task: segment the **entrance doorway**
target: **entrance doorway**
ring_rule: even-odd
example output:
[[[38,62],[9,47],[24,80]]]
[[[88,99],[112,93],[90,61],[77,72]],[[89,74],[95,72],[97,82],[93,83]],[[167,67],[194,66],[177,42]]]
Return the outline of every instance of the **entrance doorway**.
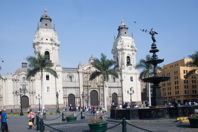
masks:
[[[27,96],[23,95],[21,98],[21,102],[22,108],[28,108],[29,106],[29,98]]]
[[[73,94],[69,94],[68,99],[68,106],[71,106],[69,105],[74,106],[75,106],[75,95]]]
[[[98,92],[96,90],[92,90],[90,94],[90,99],[91,103],[90,101],[91,106],[98,106],[99,104],[98,96]]]
[[[117,106],[118,104],[118,97],[117,93],[113,93],[112,96],[112,105]]]

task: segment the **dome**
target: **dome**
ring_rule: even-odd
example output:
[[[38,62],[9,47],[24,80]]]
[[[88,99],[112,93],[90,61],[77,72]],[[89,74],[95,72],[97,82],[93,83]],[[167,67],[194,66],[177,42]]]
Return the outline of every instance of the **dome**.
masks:
[[[48,14],[46,10],[45,10],[43,15],[41,16],[40,21],[41,23],[43,19],[44,20],[49,20],[51,23],[52,19],[51,20],[50,16],[48,16]]]

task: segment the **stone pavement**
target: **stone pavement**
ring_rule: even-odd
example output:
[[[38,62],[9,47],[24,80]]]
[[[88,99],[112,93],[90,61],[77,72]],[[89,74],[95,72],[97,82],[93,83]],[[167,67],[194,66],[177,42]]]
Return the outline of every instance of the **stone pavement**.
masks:
[[[28,119],[30,119],[26,116],[9,116],[8,114],[9,119],[8,117],[8,122],[9,132],[35,132],[35,129],[28,129]]]
[[[131,123],[136,126],[153,131],[154,132],[198,132],[198,128],[190,128],[189,125],[180,124],[177,122],[175,122],[175,119],[160,119],[156,120],[131,120],[127,122]],[[44,122],[47,124],[52,124],[51,126],[62,130],[68,132],[87,132],[89,131],[88,124],[88,120],[89,118],[93,118],[94,116],[90,114],[86,114],[86,119],[81,120],[79,119],[75,122],[70,123],[64,122],[61,121],[61,117],[58,115],[51,115],[47,116],[47,120]],[[27,125],[28,119],[29,118],[25,116],[19,117],[21,116],[11,116],[13,117],[9,117],[8,124],[9,122],[9,128],[10,132],[36,132],[36,130],[34,129],[30,130]],[[145,132],[132,126],[127,125],[127,132]],[[107,131],[108,132],[121,132],[122,130],[122,126],[120,125],[116,127]],[[109,122],[108,124],[108,128],[109,127],[113,126],[118,123],[113,122]],[[47,127],[46,128],[46,132],[55,132],[55,131]],[[57,120],[52,120],[50,119],[55,119]],[[58,118],[56,119],[57,116]],[[59,123],[61,124],[56,124]]]

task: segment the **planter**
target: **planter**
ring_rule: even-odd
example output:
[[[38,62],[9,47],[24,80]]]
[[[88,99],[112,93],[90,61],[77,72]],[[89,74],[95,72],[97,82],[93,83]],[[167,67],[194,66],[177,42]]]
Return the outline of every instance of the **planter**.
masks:
[[[197,128],[198,128],[198,118],[190,117],[189,116],[190,127]]]
[[[67,122],[77,121],[75,120],[78,118],[74,117],[66,117]]]
[[[91,132],[106,132],[107,128],[107,122],[99,122],[97,123],[89,123],[89,127]]]

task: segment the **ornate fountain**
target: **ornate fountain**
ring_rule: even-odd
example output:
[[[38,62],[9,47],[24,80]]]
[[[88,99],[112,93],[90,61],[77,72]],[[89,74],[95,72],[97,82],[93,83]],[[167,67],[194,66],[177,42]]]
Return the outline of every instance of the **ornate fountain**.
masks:
[[[113,119],[122,119],[124,118],[129,120],[132,119],[150,119],[169,118],[174,118],[183,116],[187,116],[191,114],[193,114],[195,109],[198,109],[198,106],[193,106],[195,107],[161,107],[151,108],[127,109],[111,109],[110,118]],[[152,41],[153,41],[151,46],[150,53],[152,53],[152,55],[151,59],[146,62],[153,65],[152,77],[144,78],[143,81],[146,82],[152,83],[152,89],[153,95],[151,100],[152,106],[154,106],[161,105],[162,103],[160,93],[160,88],[159,83],[165,81],[169,80],[169,77],[159,76],[157,73],[157,72],[158,67],[156,66],[164,61],[164,59],[158,59],[158,56],[155,54],[160,51],[157,49],[155,35],[158,34],[157,32],[152,29],[148,32],[151,36]],[[147,32],[149,30],[144,30],[144,32]]]
[[[146,62],[153,65],[153,72],[151,77],[145,78],[143,80],[144,82],[148,82],[153,84],[152,87],[152,91],[151,104],[152,106],[161,105],[162,103],[160,93],[160,88],[159,83],[165,81],[169,80],[170,77],[160,77],[157,73],[157,65],[163,62],[165,60],[163,59],[158,59],[158,57],[156,53],[160,51],[157,49],[155,35],[158,34],[157,32],[152,29],[149,32],[149,33],[151,36],[152,41],[153,41],[151,45],[150,53],[152,53],[152,56],[150,60]]]

